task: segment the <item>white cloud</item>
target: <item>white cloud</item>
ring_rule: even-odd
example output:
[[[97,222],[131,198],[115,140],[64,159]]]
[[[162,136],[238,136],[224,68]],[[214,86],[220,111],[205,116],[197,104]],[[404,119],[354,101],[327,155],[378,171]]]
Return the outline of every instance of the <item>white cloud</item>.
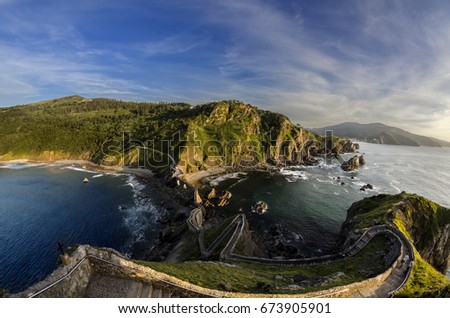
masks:
[[[422,12],[411,10],[407,3],[364,2],[352,13],[359,18],[360,24],[353,25],[350,37],[339,34],[335,37],[319,35],[307,22],[305,18],[292,17],[288,12],[277,10],[261,1],[237,2],[221,2],[222,8],[209,18],[209,23],[217,23],[233,31],[233,44],[224,55],[220,71],[225,78],[240,84],[243,99],[260,102],[264,106],[286,113],[293,119],[309,126],[317,126],[351,120],[360,122],[381,121],[417,132],[450,140],[450,118],[448,114],[450,103],[447,93],[449,87],[450,59],[448,53],[450,49],[450,27],[447,10],[445,19],[438,9]],[[430,17],[437,14],[441,17],[438,24]]]
[[[104,9],[118,12],[124,10],[122,2],[85,1],[78,7],[63,5],[47,8],[44,15],[28,15],[17,10],[12,14],[0,13],[0,91],[3,98],[0,103],[4,105],[15,99],[41,96],[52,87],[54,92],[99,95],[126,99],[181,100],[194,103],[220,99],[241,99],[261,107],[284,113],[305,126],[320,126],[345,121],[382,122],[414,132],[450,140],[450,98],[447,93],[450,84],[450,7],[442,3],[423,4],[418,1],[344,1],[334,6],[316,6],[313,13],[322,19],[314,20],[301,4],[294,1],[291,9],[288,2],[251,0],[173,2],[155,1],[156,5],[179,13],[189,9],[191,28],[184,32],[162,33],[156,38],[150,36],[125,45],[88,41],[77,26],[82,13]],[[138,0],[143,12],[154,18],[159,13]],[[194,54],[201,61],[189,62]],[[179,55],[184,62],[172,63]],[[133,1],[133,12],[138,11]],[[0,0],[0,5],[8,1]]]

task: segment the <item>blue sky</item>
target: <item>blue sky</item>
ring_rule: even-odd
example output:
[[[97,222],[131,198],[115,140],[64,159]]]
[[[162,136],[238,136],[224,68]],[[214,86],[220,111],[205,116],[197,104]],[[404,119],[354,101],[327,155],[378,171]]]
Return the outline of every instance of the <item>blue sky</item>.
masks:
[[[194,104],[225,99],[236,99],[288,115],[294,121],[309,128],[346,121],[379,122],[450,141],[450,1],[344,1],[234,0],[220,1],[198,0],[123,0],[42,0],[38,1],[16,0],[0,0],[0,106],[7,106],[76,94],[88,97],[106,97],[139,101],[182,101]]]

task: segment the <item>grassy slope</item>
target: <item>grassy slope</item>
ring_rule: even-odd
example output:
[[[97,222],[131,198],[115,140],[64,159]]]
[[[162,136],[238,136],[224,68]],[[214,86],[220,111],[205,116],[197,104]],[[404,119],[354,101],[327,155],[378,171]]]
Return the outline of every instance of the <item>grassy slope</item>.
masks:
[[[172,275],[181,279],[203,287],[222,290],[227,283],[231,285],[232,290],[238,292],[292,293],[292,291],[282,290],[283,286],[295,284],[297,280],[309,280],[312,285],[296,292],[303,293],[330,288],[363,280],[381,273],[385,268],[383,259],[385,255],[379,250],[387,252],[389,245],[384,237],[380,236],[373,239],[366,248],[353,257],[326,264],[295,266],[279,266],[242,263],[231,265],[214,262],[203,262],[161,263],[137,261],[137,263],[147,266],[159,271]],[[341,276],[337,275],[327,281],[327,279],[340,272],[346,274]],[[266,288],[260,289],[265,284]]]
[[[69,159],[83,159],[105,164],[122,164],[131,165],[144,162],[143,152],[137,150],[137,146],[142,146],[163,151],[162,157],[164,164],[158,166],[160,170],[168,170],[167,153],[170,153],[185,172],[190,172],[216,165],[232,165],[243,162],[248,164],[265,163],[269,158],[277,161],[288,160],[301,161],[308,155],[306,150],[312,147],[319,149],[324,145],[324,138],[313,134],[290,122],[286,116],[271,112],[261,110],[253,106],[237,101],[225,101],[211,103],[194,107],[181,103],[143,103],[127,102],[101,98],[87,99],[77,96],[72,96],[33,104],[0,109],[0,160],[24,158],[46,160]],[[147,165],[156,165],[162,155],[149,149]],[[121,144],[124,133],[132,139],[126,138],[125,144]],[[174,133],[179,133],[180,138],[174,138]],[[343,145],[346,140],[335,140]],[[165,141],[172,141],[170,147]]]
[[[394,224],[411,240],[414,236],[416,260],[411,278],[404,288],[398,294],[398,296],[405,297],[422,297],[428,295],[438,294],[441,289],[449,288],[450,284],[449,279],[439,272],[429,264],[423,260],[419,252],[425,245],[444,225],[450,223],[450,210],[420,196],[402,192],[401,194],[395,195],[380,195],[364,199],[358,202],[354,203],[348,213],[347,220],[352,220],[351,229],[358,229],[362,230],[370,226],[373,219],[382,224],[388,220]]]

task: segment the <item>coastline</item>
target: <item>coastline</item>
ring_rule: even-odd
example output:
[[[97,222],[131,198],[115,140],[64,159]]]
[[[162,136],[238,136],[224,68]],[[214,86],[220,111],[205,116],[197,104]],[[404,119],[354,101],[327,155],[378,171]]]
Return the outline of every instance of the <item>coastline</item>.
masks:
[[[128,175],[136,178],[137,181],[144,186],[143,189],[138,189],[136,195],[140,201],[145,202],[145,201],[161,210],[161,215],[158,221],[163,227],[160,232],[159,238],[152,242],[137,253],[137,258],[145,260],[163,260],[169,257],[171,250],[180,242],[168,242],[167,238],[171,232],[171,227],[176,226],[183,222],[193,207],[191,205],[194,191],[192,187],[187,187],[177,186],[175,180],[168,180],[152,171],[145,168],[136,168],[120,166],[106,166],[94,163],[90,161],[73,159],[74,160],[34,160],[25,159],[0,160],[0,165],[27,164],[32,165],[36,164],[41,165],[48,165],[75,166],[86,171],[93,172]]]
[[[93,162],[87,160],[75,159],[51,160],[44,160],[22,159],[13,159],[11,160],[0,160],[0,165],[17,164],[41,164],[48,165],[52,164],[63,165],[78,165],[84,169],[87,170],[102,172],[118,173],[131,174],[142,177],[151,177],[155,175],[151,170],[147,169],[139,168],[134,168],[123,166],[108,166],[97,164]]]

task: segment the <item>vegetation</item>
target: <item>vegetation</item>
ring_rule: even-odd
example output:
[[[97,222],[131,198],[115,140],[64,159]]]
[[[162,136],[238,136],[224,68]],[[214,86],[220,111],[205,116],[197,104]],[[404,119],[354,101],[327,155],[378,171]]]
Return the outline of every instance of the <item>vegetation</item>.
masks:
[[[441,272],[445,271],[447,251],[435,251],[435,245],[436,239],[450,222],[450,210],[418,195],[403,192],[396,195],[389,195],[383,194],[363,199],[353,204],[347,215],[347,220],[343,227],[345,233],[355,229],[363,230],[374,223],[380,224],[389,223],[397,227],[414,244],[416,257],[411,278],[403,289],[397,295],[401,297],[422,297],[436,295],[443,293],[450,287],[450,281]],[[434,253],[444,253],[444,255],[439,254],[435,258]]]
[[[385,270],[384,257],[389,249],[389,244],[385,236],[377,236],[359,253],[353,257],[324,264],[289,266],[264,265],[248,263],[227,264],[214,262],[202,262],[164,263],[135,261],[140,264],[168,274],[197,285],[208,288],[223,290],[230,290],[238,292],[267,293],[303,293],[321,290],[364,280],[377,275]],[[302,285],[301,289],[294,291],[285,288],[294,284]]]
[[[219,225],[209,229],[205,230],[204,240],[206,248],[208,248],[214,241],[233,220],[236,216],[231,216],[222,221]]]
[[[450,290],[450,280],[447,278],[430,265],[430,264],[423,260],[420,254],[416,253],[416,259],[410,279],[403,289],[395,297],[433,297],[437,297],[441,293]]]
[[[179,259],[188,261],[191,260],[197,260],[201,258],[201,253],[198,238],[198,234],[193,232],[187,231],[183,238],[180,255],[179,254]]]
[[[127,102],[102,98],[88,99],[78,96],[73,96],[37,103],[0,109],[0,160],[24,158],[41,160],[82,159],[109,165],[131,165],[150,166],[166,172],[175,162],[184,172],[191,172],[217,165],[247,165],[288,161],[301,162],[309,158],[310,150],[318,151],[324,144],[324,139],[293,124],[283,115],[261,110],[253,106],[237,101],[225,101],[211,103],[194,107],[183,103],[145,103]],[[348,140],[336,139],[336,142],[344,143]]]

